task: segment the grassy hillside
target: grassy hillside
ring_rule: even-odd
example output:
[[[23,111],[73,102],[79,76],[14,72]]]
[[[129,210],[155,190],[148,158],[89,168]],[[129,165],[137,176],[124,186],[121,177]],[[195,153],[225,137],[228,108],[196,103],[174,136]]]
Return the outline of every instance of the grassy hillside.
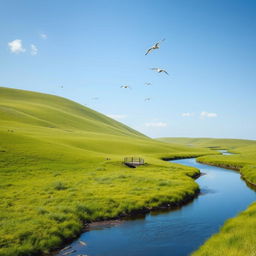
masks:
[[[237,256],[254,256],[256,251],[256,204],[254,202],[248,209],[240,214],[236,217],[228,220],[218,233],[211,238],[197,251],[192,256],[218,256],[222,255]],[[256,189],[256,141],[250,140],[215,139],[203,138],[162,138],[161,141],[175,142],[181,145],[186,145],[190,144],[195,145],[198,147],[223,148],[235,153],[234,155],[226,156],[217,155],[213,156],[204,156],[197,158],[198,161],[204,163],[222,167],[231,168],[239,171],[244,179],[251,184],[255,184],[252,188]]]
[[[189,146],[198,147],[221,149],[227,149],[225,148],[231,149],[239,147],[246,147],[250,145],[252,145],[256,146],[256,141],[251,140],[233,139],[228,139],[208,138],[198,138],[174,137],[175,138],[170,137],[166,137],[164,138],[158,138],[157,140],[165,142],[172,143]]]
[[[0,207],[0,256],[21,255],[33,255],[47,253],[51,249],[59,248],[66,241],[73,238],[81,232],[84,222],[112,218],[130,213],[137,210],[148,209],[167,203],[174,205],[194,196],[198,190],[198,186],[190,177],[199,173],[197,169],[162,161],[163,157],[171,158],[189,156],[196,156],[212,153],[206,149],[196,149],[176,144],[171,144],[153,140],[134,130],[97,112],[69,100],[59,97],[45,94],[5,88],[0,88],[0,192],[1,196]],[[135,169],[130,169],[122,164],[123,156],[142,156],[147,164]]]

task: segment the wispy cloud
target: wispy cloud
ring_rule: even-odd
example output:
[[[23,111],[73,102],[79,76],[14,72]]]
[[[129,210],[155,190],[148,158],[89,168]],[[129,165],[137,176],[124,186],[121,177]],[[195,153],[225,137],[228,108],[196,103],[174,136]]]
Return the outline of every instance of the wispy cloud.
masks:
[[[38,51],[38,48],[33,44],[31,44],[30,47],[31,47],[30,50],[31,55],[33,56],[37,55]]]
[[[108,114],[107,116],[114,119],[121,120],[119,119],[124,119],[128,116],[121,114]]]
[[[188,112],[184,112],[186,113],[182,113],[181,116],[184,117],[189,117],[194,116],[194,113]]]
[[[167,123],[163,122],[148,122],[150,123],[145,123],[145,126],[148,127],[167,127]]]
[[[24,49],[22,45],[22,40],[18,39],[17,39],[15,40],[14,40],[8,43],[9,48],[12,53],[21,53],[26,51],[25,47]]]
[[[203,110],[200,114],[200,117],[203,118],[207,117],[208,118],[213,118],[218,117],[218,114],[216,113],[211,113],[204,111]]]
[[[41,33],[40,36],[42,39],[47,39],[48,38],[47,34],[43,33]]]

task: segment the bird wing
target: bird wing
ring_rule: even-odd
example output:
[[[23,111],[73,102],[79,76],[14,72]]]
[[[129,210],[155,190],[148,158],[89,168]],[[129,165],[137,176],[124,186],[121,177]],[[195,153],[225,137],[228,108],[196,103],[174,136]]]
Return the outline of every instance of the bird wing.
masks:
[[[167,71],[163,70],[163,72],[167,74],[168,75],[169,75]]]
[[[152,70],[158,70],[158,68],[149,68]]]
[[[160,43],[162,43],[162,42],[166,40],[164,39],[162,39],[162,40],[156,43],[155,46],[159,47]]]
[[[149,54],[153,49],[152,47],[148,49],[145,55]]]

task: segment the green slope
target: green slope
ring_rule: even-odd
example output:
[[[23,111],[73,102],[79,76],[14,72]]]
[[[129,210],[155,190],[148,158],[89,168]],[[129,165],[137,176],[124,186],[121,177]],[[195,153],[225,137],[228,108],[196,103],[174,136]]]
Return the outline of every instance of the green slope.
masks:
[[[0,192],[1,196],[0,207],[0,255],[35,255],[45,253],[52,249],[59,248],[66,240],[74,238],[82,229],[84,222],[116,217],[139,209],[156,207],[165,203],[176,204],[195,195],[199,186],[189,177],[199,173],[196,169],[162,161],[163,156],[169,158],[210,154],[210,150],[200,148],[196,149],[176,144],[171,144],[153,140],[130,128],[101,114],[72,101],[56,96],[33,92],[4,88],[0,88]],[[122,165],[123,156],[142,156],[147,164],[134,170]]]
[[[8,122],[8,126],[11,123],[17,126],[33,126],[49,128],[58,128],[63,130],[72,129],[80,130],[90,132],[97,132],[106,134],[121,135],[145,137],[144,135],[118,122],[99,113],[74,102],[63,98],[51,95],[20,90],[4,88],[0,88],[0,113],[2,121]]]
[[[226,148],[231,149],[241,147],[246,147],[250,145],[255,145],[256,147],[256,141],[251,140],[233,139],[228,139],[208,138],[196,138],[176,137],[165,137],[163,138],[158,138],[157,140],[170,143],[174,143],[182,145],[197,147],[213,148],[220,149],[224,148],[225,150]]]

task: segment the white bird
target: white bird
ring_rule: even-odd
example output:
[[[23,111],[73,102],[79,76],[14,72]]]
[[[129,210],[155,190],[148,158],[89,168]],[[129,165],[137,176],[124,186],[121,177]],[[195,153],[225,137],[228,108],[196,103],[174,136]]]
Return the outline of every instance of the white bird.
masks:
[[[149,54],[151,51],[161,48],[159,47],[161,42],[165,41],[165,39],[164,39],[162,40],[159,42],[158,42],[152,46],[152,47],[148,49],[145,55]]]
[[[146,87],[147,86],[151,85],[153,84],[149,82],[145,82]]]
[[[163,69],[159,68],[151,68],[151,70],[155,70],[156,72],[160,73],[164,72],[165,74],[169,75],[167,71]]]
[[[128,85],[123,85],[119,87],[122,88],[129,89],[127,88],[131,89],[132,88]]]
[[[148,98],[145,98],[145,101],[150,101],[152,99]]]

